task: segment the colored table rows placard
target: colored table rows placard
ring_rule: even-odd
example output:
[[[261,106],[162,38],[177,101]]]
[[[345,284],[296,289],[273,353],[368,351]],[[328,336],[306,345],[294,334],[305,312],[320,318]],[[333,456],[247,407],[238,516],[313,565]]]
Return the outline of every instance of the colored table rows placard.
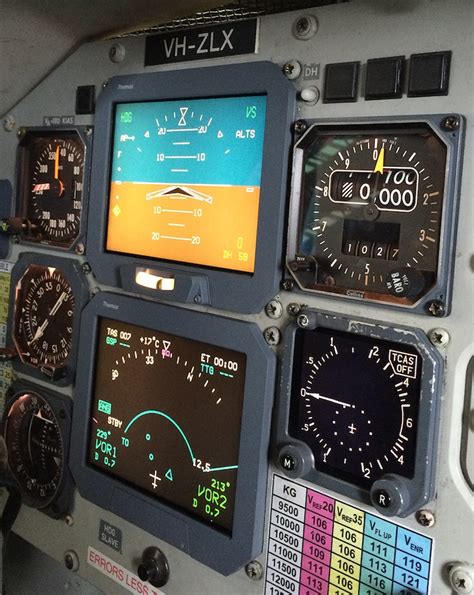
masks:
[[[265,593],[273,595],[422,595],[428,594],[432,546],[431,539],[372,514],[276,475],[273,484]]]

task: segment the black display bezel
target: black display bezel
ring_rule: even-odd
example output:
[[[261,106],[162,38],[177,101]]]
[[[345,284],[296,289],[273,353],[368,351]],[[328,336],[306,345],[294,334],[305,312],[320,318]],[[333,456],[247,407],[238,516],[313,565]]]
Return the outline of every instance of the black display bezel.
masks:
[[[112,78],[97,102],[91,185],[91,194],[96,197],[89,209],[87,255],[99,282],[155,299],[188,303],[212,304],[213,307],[245,313],[258,312],[278,290],[283,270],[283,234],[291,129],[296,93],[292,84],[286,79],[277,65],[266,62],[160,72]],[[162,260],[108,252],[104,251],[107,220],[108,191],[109,187],[115,104],[167,100],[230,97],[266,95],[265,135],[261,176],[255,266],[253,275],[230,270],[183,263],[172,263]],[[173,277],[175,287],[169,291],[153,290],[136,283],[136,273],[143,271],[162,277]]]
[[[281,369],[281,380],[274,424],[273,450],[272,455],[277,467],[291,477],[300,477],[311,483],[344,495],[367,504],[371,504],[370,490],[339,477],[315,468],[314,459],[309,448],[305,443],[291,437],[289,433],[289,425],[291,394],[293,379],[293,370],[296,363],[295,338],[298,329],[302,328],[308,331],[320,327],[413,346],[422,359],[423,373],[421,379],[418,418],[417,443],[414,475],[411,479],[401,477],[409,502],[404,504],[403,516],[406,516],[430,500],[434,496],[440,407],[444,369],[444,361],[442,356],[431,344],[423,331],[402,326],[388,327],[385,323],[372,321],[365,319],[354,319],[305,308],[299,325],[295,322],[290,323],[285,331],[284,344],[284,354]],[[279,458],[279,452],[288,452],[288,448],[302,454],[305,464],[301,467],[297,466],[294,472],[285,468],[283,460]]]
[[[275,356],[264,340],[258,327],[251,323],[169,306],[111,293],[99,293],[89,303],[82,315],[78,365],[82,371],[76,383],[70,466],[79,491],[84,498],[116,514],[189,554],[199,561],[225,575],[235,571],[262,551],[267,470],[268,446],[275,371]],[[88,460],[88,432],[94,382],[95,348],[100,316],[126,322],[244,353],[247,360],[243,405],[233,527],[231,536],[135,489],[89,465]]]
[[[297,139],[294,146],[289,228],[286,260],[288,273],[301,291],[310,294],[359,301],[431,315],[434,310],[437,316],[447,316],[450,312],[453,286],[454,256],[461,177],[465,120],[462,116],[455,116],[460,125],[453,131],[448,130],[443,126],[448,114],[437,114],[428,116],[385,117],[365,118],[342,118],[338,120],[311,120],[306,122],[306,135]],[[382,131],[415,132],[427,128],[446,148],[446,163],[438,251],[436,278],[430,287],[412,301],[405,299],[399,299],[389,294],[371,294],[360,289],[336,289],[318,287],[309,289],[300,279],[298,271],[293,270],[291,266],[298,248],[303,198],[301,188],[304,167],[305,137],[317,132],[324,136],[329,134],[348,135],[352,132],[356,134],[377,135]]]

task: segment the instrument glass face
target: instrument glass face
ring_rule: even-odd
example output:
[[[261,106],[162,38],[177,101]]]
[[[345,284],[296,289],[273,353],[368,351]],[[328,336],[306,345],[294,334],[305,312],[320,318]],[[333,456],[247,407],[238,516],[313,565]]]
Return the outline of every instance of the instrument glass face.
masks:
[[[101,317],[98,331],[94,396],[92,404],[88,456],[91,465],[163,501],[227,532],[232,533],[237,478],[246,364],[245,354],[162,332]]]
[[[248,273],[254,273],[257,237],[266,112],[266,95],[117,104],[115,108],[115,124],[113,141],[106,246],[108,251],[168,260]]]
[[[14,400],[6,413],[6,420],[4,428],[4,436],[7,447],[9,464],[12,471],[21,486],[24,501],[30,506],[37,508],[45,508],[54,500],[58,493],[63,474],[64,462],[64,450],[63,439],[59,426],[52,408],[44,398],[34,393],[23,393]]]
[[[79,234],[83,201],[85,146],[77,132],[69,131],[53,131],[49,133],[38,133],[28,132],[22,142],[20,153],[20,178],[19,183],[21,211],[20,215],[31,222],[33,232],[25,239],[66,248],[70,247]]]
[[[289,267],[302,288],[411,306],[436,283],[443,207],[447,148],[426,124],[406,124],[394,126],[380,125],[372,127],[362,126],[336,127],[314,126],[299,143],[303,153],[300,217],[296,256],[290,258]]]
[[[57,268],[38,265],[30,265],[25,272],[17,285],[15,298],[13,339],[21,359],[25,363],[55,372],[66,364],[72,347],[73,323],[75,300],[72,288],[62,271]]]
[[[289,433],[295,438],[306,443],[313,452],[316,469],[366,488],[385,474],[394,473],[410,479],[414,476],[422,359],[413,346],[325,328],[319,327],[314,330],[300,330],[296,332]]]

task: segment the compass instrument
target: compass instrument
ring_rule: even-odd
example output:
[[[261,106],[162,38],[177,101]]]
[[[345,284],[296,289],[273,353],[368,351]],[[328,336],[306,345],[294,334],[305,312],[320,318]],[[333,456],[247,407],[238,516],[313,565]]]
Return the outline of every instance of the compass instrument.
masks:
[[[290,388],[281,399],[277,425],[278,461],[280,468],[292,477],[301,477],[365,502],[370,502],[384,514],[405,516],[428,497],[433,487],[434,457],[442,360],[421,332],[407,329],[391,329],[372,324],[340,318],[308,310],[298,318],[298,326],[289,326],[287,344],[290,353],[284,358],[282,386]]]
[[[74,360],[76,339],[74,332],[87,290],[86,285],[74,262],[54,257],[42,258],[37,255],[25,253],[13,269],[12,287],[13,311],[11,337],[25,372],[44,378],[45,376],[62,384],[69,382],[75,368]]]
[[[19,174],[17,188],[17,216],[23,222],[22,236],[25,240],[68,249],[76,242],[81,230],[81,221],[84,204],[86,142],[82,134],[78,130],[28,130],[22,138],[19,149]]]
[[[40,393],[30,389],[13,390],[14,396],[7,401],[3,421],[3,435],[7,446],[9,465],[20,485],[24,502],[29,506],[43,510],[55,518],[63,515],[70,510],[72,492],[70,485],[71,480],[66,465],[69,442],[69,433],[71,417],[71,406],[67,398],[60,396]]]
[[[293,236],[288,256],[288,268],[301,289],[380,301],[393,305],[412,306],[436,287],[441,277],[440,258],[443,253],[443,230],[448,226],[449,206],[453,198],[446,189],[452,187],[448,182],[448,144],[428,123],[409,123],[368,125],[358,124],[343,126],[313,125],[296,145],[298,179],[295,188],[299,210],[296,232]],[[437,295],[442,302],[445,295]]]

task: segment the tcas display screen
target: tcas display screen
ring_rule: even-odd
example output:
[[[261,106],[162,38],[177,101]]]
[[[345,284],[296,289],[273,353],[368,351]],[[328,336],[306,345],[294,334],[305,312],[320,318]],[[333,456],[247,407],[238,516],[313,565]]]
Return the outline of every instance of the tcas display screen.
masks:
[[[415,346],[327,328],[319,327],[314,330],[298,330],[296,335],[290,422],[290,435],[308,444],[313,453],[316,469],[366,488],[386,474],[394,473],[407,478],[414,477],[422,371],[422,359]]]
[[[193,340],[106,318],[99,318],[94,391],[91,413],[88,458],[90,464],[143,491],[231,534],[234,512],[246,365],[246,354]]]
[[[254,273],[265,129],[266,95],[244,96],[184,100],[116,103],[113,141],[106,244],[106,251],[149,257],[249,273]]]

